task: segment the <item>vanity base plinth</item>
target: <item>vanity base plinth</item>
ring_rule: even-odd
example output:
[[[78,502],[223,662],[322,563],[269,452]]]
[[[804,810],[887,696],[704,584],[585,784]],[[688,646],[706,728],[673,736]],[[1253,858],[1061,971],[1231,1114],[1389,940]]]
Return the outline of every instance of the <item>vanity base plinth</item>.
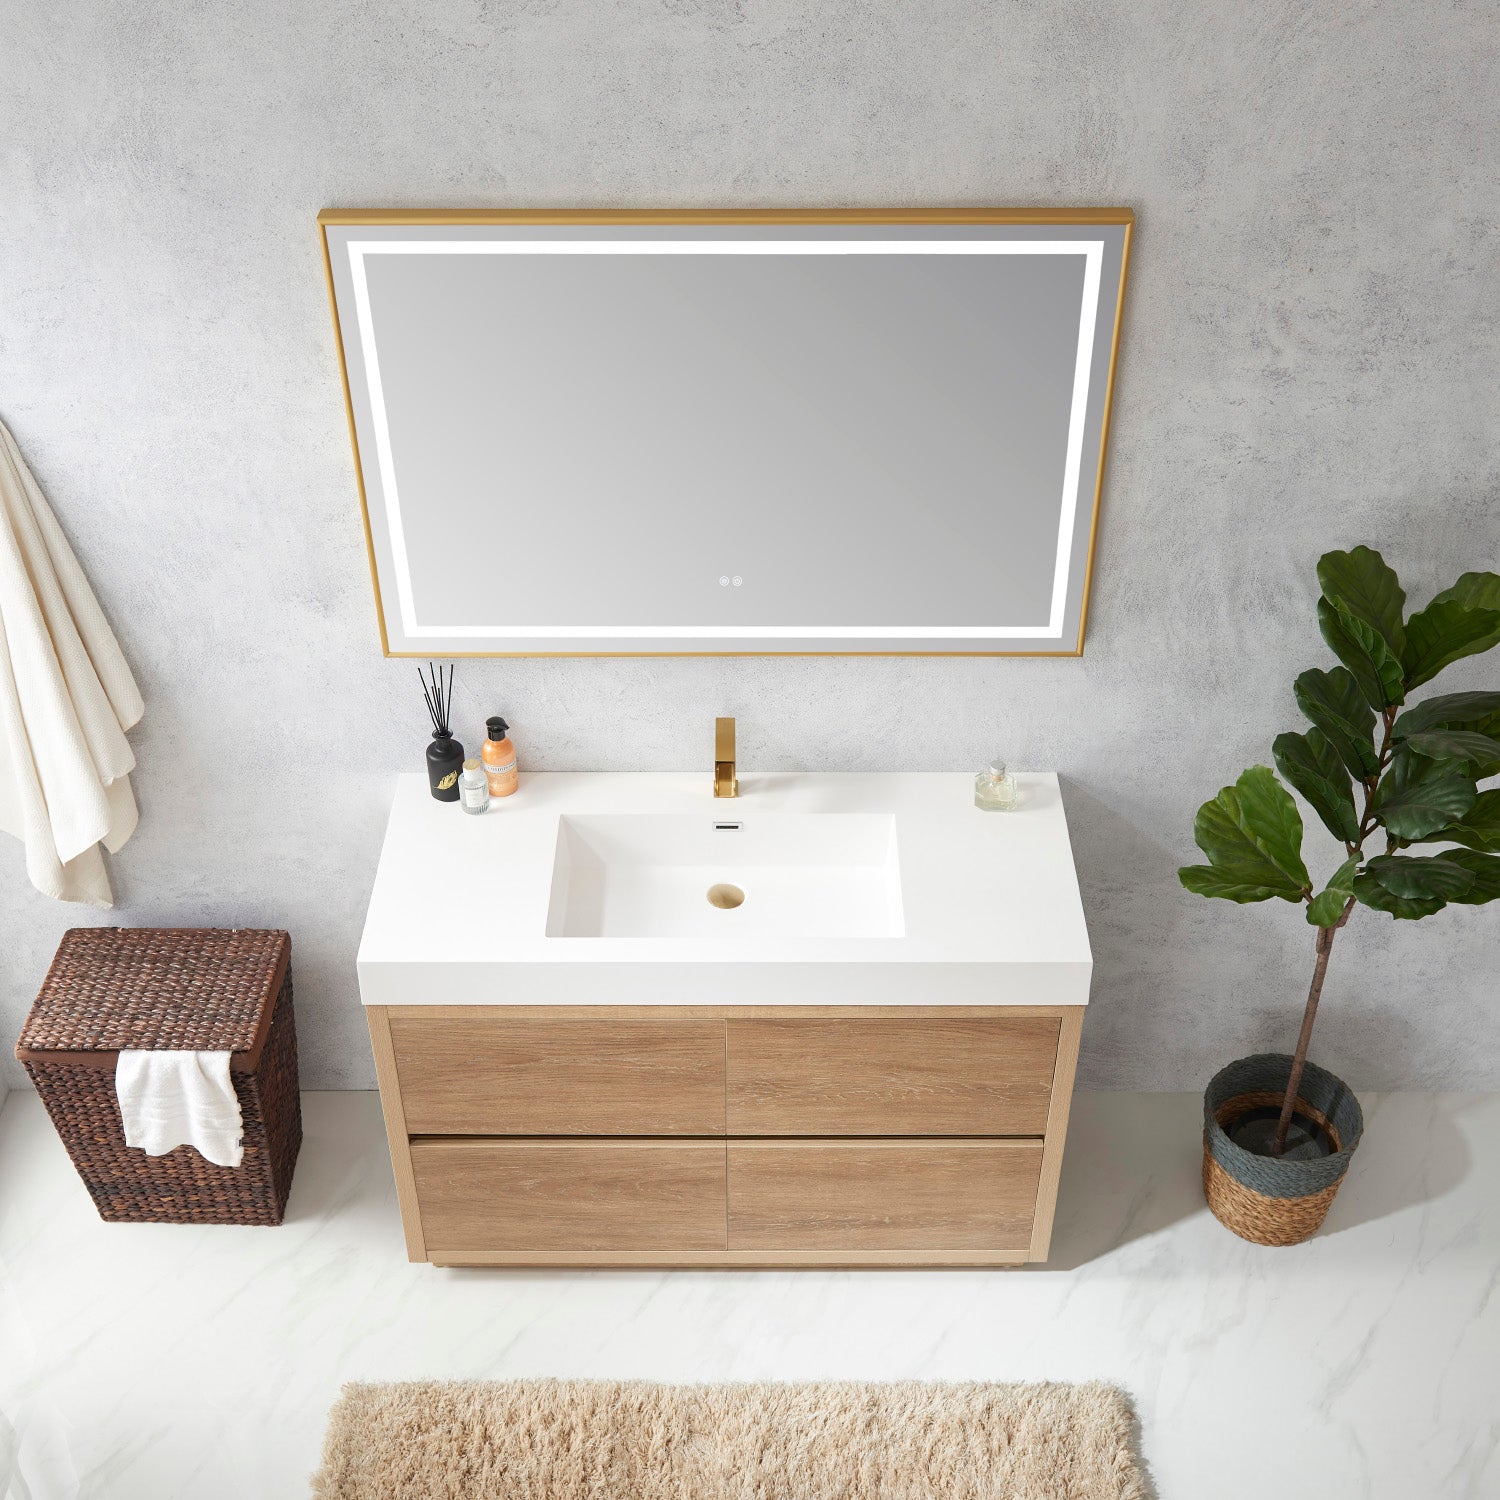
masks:
[[[787,1250],[775,1252],[726,1250],[707,1252],[637,1252],[633,1254],[594,1252],[522,1252],[431,1255],[426,1262],[441,1269],[515,1268],[674,1269],[774,1270],[779,1269],[871,1270],[952,1269],[1018,1269],[1029,1262],[1025,1254],[981,1256],[971,1253],[866,1252],[862,1254]]]
[[[367,1006],[408,1257],[446,1267],[1011,1267],[1047,1257],[1084,1007],[508,1006]]]

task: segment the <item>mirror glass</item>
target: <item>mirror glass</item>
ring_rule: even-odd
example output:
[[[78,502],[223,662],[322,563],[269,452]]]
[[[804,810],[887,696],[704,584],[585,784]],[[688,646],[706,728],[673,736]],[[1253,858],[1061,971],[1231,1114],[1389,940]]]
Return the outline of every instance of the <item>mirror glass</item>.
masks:
[[[1077,652],[1081,645],[1130,216],[1063,222],[667,222],[388,222],[323,222],[385,645],[390,653]]]

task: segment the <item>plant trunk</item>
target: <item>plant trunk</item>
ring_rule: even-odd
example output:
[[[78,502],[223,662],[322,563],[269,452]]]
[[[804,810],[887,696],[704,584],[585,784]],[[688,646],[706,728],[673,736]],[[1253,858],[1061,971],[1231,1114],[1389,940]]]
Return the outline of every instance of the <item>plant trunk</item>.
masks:
[[[1318,929],[1315,951],[1316,961],[1300,1032],[1272,1147],[1273,1156],[1279,1157],[1284,1153],[1287,1136],[1299,1089],[1336,928],[1331,926]]]

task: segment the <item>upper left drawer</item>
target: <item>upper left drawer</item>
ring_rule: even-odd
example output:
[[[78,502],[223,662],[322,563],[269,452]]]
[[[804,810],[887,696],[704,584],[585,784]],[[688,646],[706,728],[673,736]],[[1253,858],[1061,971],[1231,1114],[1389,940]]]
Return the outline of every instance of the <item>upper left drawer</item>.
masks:
[[[515,1017],[499,1007],[475,1007],[472,1016],[426,1015],[415,1009],[391,1014],[390,1027],[406,1127],[410,1134],[704,1136],[725,1134],[725,1023],[715,1020],[660,1018],[584,1019]]]

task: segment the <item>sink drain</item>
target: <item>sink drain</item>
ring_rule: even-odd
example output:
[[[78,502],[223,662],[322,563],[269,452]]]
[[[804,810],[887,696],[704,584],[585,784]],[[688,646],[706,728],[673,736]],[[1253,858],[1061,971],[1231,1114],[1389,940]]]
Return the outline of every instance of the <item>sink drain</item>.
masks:
[[[739,907],[745,899],[745,894],[742,889],[735,885],[726,883],[716,883],[707,890],[707,899],[712,906],[722,910],[729,910]]]

